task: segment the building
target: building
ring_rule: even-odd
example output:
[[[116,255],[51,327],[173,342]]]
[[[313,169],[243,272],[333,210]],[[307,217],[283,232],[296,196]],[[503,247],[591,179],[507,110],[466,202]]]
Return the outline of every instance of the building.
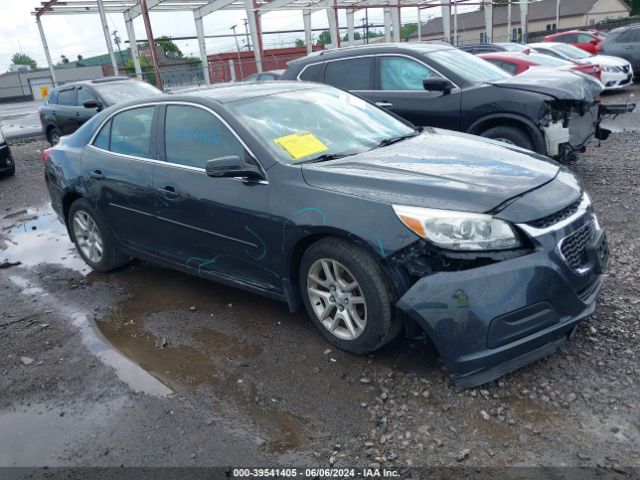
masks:
[[[10,102],[23,101],[42,100],[47,96],[50,89],[54,86],[49,69],[41,69],[41,70],[22,72],[8,72],[0,75],[0,102],[5,103]],[[62,68],[56,68],[55,73],[59,84],[83,80],[88,80],[103,77],[101,66],[94,66],[92,67]]]
[[[559,25],[556,25],[556,16],[557,0],[542,0],[529,3],[528,12],[528,24],[529,40],[537,39],[542,36],[557,31],[592,26],[601,21],[629,17],[630,9],[624,0],[561,0],[560,7]],[[506,6],[493,8],[493,42],[516,41],[521,40],[522,30],[520,23],[520,5],[514,1],[511,10],[511,32],[507,32],[508,24],[508,10]],[[473,12],[458,14],[458,45],[477,43],[483,43],[492,40],[486,38],[485,12],[478,10]],[[444,36],[442,17],[438,17],[422,25],[422,40],[442,40]],[[417,41],[418,36],[417,32],[410,36],[410,41]],[[453,31],[453,20],[450,27]]]
[[[209,76],[211,83],[226,82],[237,80],[241,80],[257,72],[254,51],[230,52],[208,55]],[[307,55],[306,47],[293,47],[264,50],[263,54],[262,71],[286,69],[289,61],[302,57]],[[324,46],[313,45],[312,51],[323,50]]]

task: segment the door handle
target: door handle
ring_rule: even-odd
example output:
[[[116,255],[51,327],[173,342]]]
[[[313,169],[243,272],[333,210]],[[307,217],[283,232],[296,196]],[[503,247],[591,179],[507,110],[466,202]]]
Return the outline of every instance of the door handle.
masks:
[[[385,101],[381,101],[379,102],[375,102],[375,103],[378,107],[385,108],[393,107],[393,104],[389,102]]]
[[[105,177],[100,170],[96,170],[92,172],[91,172],[90,176],[95,179],[97,180],[101,180],[105,178]]]
[[[174,187],[170,186],[166,186],[162,188],[158,188],[158,191],[164,195],[167,199],[174,199],[180,196],[178,192],[177,193]]]

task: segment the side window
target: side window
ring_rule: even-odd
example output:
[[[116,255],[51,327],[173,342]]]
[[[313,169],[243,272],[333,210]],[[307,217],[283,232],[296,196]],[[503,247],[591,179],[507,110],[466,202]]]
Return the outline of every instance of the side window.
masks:
[[[77,105],[79,106],[83,106],[84,102],[88,100],[95,99],[95,96],[91,92],[84,88],[80,88],[77,92]]]
[[[59,91],[58,96],[58,104],[68,106],[76,106],[76,90],[72,88],[72,89],[63,90]]]
[[[427,78],[441,77],[441,76],[428,67],[413,60],[405,57],[391,56],[382,56],[380,59],[380,85],[382,90],[424,90],[422,81]]]
[[[322,64],[314,64],[306,67],[299,76],[299,79],[305,81],[316,81],[321,70]]]
[[[243,158],[245,154],[244,148],[228,128],[216,117],[209,112],[197,107],[168,105],[166,110],[165,129],[165,144],[166,158],[168,162],[191,167],[205,168],[207,160],[225,156],[237,155]]]
[[[111,121],[110,149],[112,152],[141,157],[146,158],[151,158],[151,151],[150,147],[151,139],[151,129],[154,111],[154,107],[142,107],[124,111],[114,116]]]
[[[591,35],[584,34],[580,34],[578,35],[577,36],[577,43],[589,43],[591,42],[593,37],[589,36]]]
[[[102,128],[98,135],[96,137],[93,143],[94,147],[100,148],[104,150],[109,150],[110,146],[111,120],[109,120]]]
[[[347,90],[373,90],[372,81],[373,57],[364,57],[345,60],[333,61],[327,63],[325,69],[325,83]]]
[[[555,58],[562,59],[563,57],[552,50],[543,49],[539,51],[546,55],[547,55],[551,56]]]
[[[558,37],[558,41],[562,42],[563,43],[577,43],[578,41],[578,35],[576,34],[569,34]]]

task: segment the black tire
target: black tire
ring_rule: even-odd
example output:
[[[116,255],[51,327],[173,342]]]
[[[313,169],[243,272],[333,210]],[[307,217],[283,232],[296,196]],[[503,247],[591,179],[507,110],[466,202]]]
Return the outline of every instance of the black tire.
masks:
[[[528,150],[534,150],[534,144],[529,134],[521,128],[509,126],[498,126],[489,129],[481,133],[482,137],[488,138],[500,141],[504,141],[508,144],[512,144]]]
[[[401,330],[402,323],[394,305],[394,294],[387,276],[369,253],[365,250],[349,242],[335,238],[326,238],[310,246],[303,255],[299,268],[299,277],[300,291],[305,307],[315,326],[328,341],[339,349],[358,354],[364,354],[375,351],[395,338]],[[327,259],[334,260],[343,265],[357,282],[366,303],[366,323],[363,330],[356,338],[348,340],[339,338],[326,327],[318,317],[311,304],[310,296],[307,291],[308,281],[308,275],[313,265],[320,259]]]
[[[67,219],[68,228],[71,239],[75,244],[78,252],[83,259],[92,269],[102,272],[108,272],[124,265],[130,261],[130,257],[121,252],[117,245],[117,241],[100,213],[94,209],[92,205],[85,199],[78,199],[70,207]],[[74,232],[74,219],[79,212],[83,214],[87,214],[95,224],[102,240],[102,254],[99,261],[92,261],[83,251]]]
[[[49,143],[53,146],[55,146],[59,141],[60,137],[60,133],[57,127],[52,127],[47,130],[47,139]]]

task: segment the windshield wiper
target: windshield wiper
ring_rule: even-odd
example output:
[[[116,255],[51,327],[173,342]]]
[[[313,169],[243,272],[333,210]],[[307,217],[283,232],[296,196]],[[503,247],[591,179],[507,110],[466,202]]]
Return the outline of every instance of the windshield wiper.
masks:
[[[329,154],[324,154],[305,161],[299,163],[313,163],[326,161],[338,159],[343,158],[349,156],[356,155],[353,153],[327,153]]]
[[[378,148],[385,147],[393,144],[416,136],[421,133],[421,129],[417,129],[411,133],[400,136],[393,137],[382,140],[379,144],[375,146],[372,150]]]

